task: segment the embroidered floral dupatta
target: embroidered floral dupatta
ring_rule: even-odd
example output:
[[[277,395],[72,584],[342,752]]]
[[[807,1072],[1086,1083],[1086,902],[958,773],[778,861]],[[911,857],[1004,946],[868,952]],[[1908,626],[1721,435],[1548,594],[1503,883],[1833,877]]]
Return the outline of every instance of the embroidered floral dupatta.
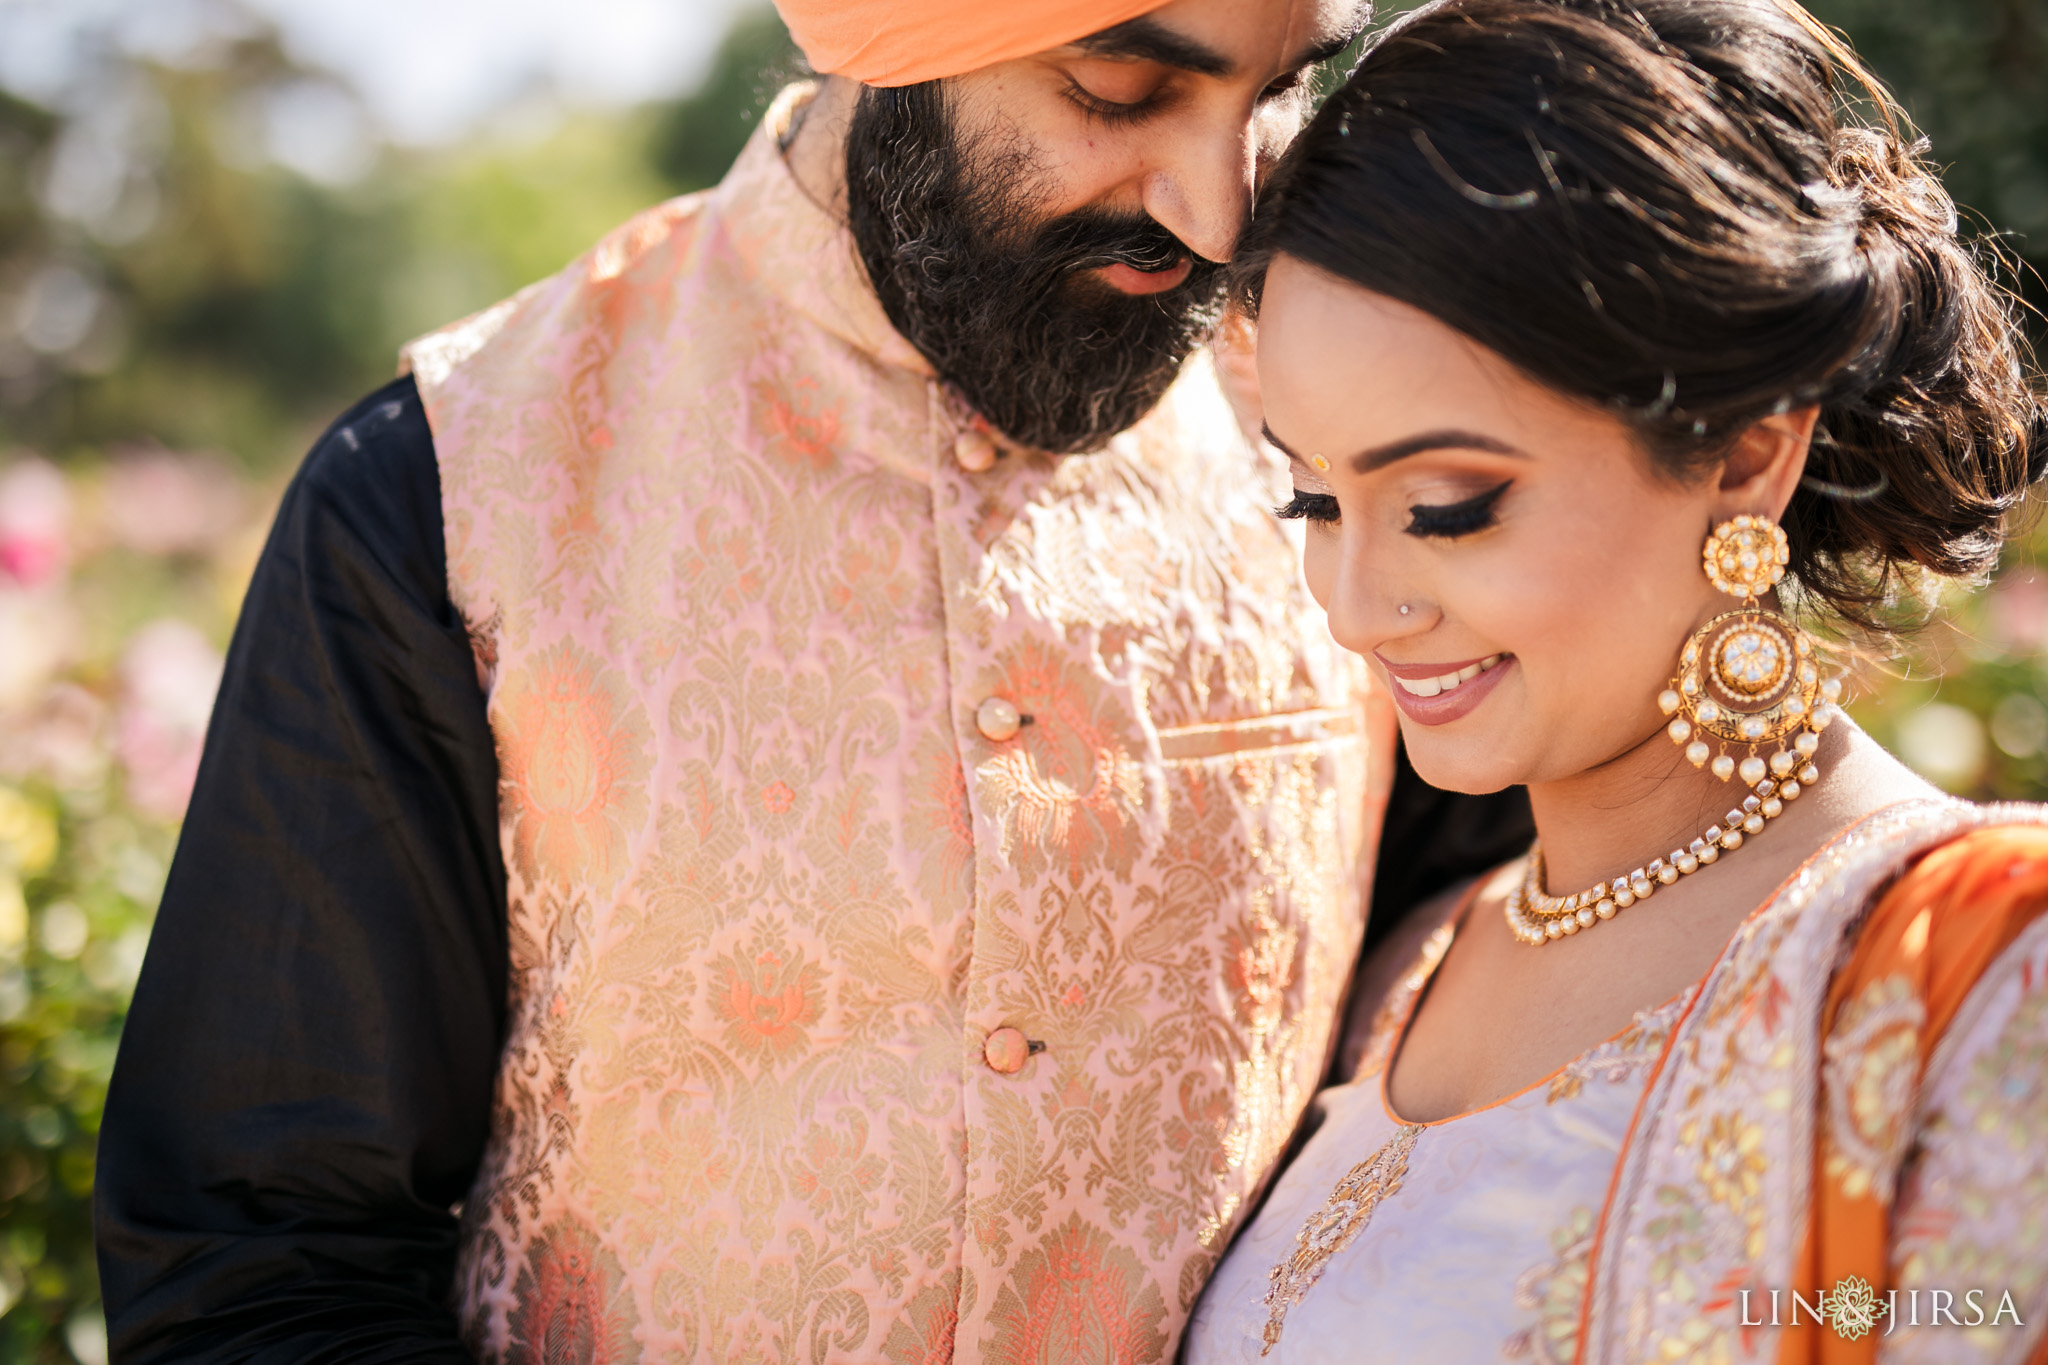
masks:
[[[2048,943],[2048,809],[1928,801],[1897,806],[1868,819],[1819,852],[1736,934],[1672,1035],[1618,1164],[1591,1267],[1577,1358],[1588,1365],[1685,1360],[1830,1365],[1879,1359],[1883,1329],[1854,1339],[1809,1322],[1797,1330],[1744,1327],[1742,1290],[1760,1310],[1774,1289],[1812,1295],[1856,1274],[1882,1298],[1892,1285],[1892,1203],[1921,1133],[1922,1081],[1942,1074],[1942,1051],[2008,975],[2030,986]],[[2006,1332],[2000,1349],[1973,1359],[2041,1360],[2048,1279],[2039,1268],[2018,1270],[2013,1289],[2026,1329]]]

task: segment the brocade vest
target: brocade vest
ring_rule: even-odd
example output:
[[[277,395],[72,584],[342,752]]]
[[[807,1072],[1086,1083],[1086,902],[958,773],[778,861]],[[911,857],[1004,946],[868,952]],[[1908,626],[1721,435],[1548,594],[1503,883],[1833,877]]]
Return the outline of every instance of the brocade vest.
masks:
[[[1246,436],[1207,353],[1196,357],[1156,412],[1094,453],[1058,458],[1020,451],[972,474],[952,454],[965,417],[879,309],[845,231],[802,194],[778,152],[798,91],[786,92],[721,186],[644,212],[562,273],[407,349],[439,452],[452,598],[470,625],[499,756],[511,952],[508,1029],[484,1165],[463,1213],[456,1307],[481,1358],[514,1361],[1156,1361],[1169,1357],[1210,1268],[1318,1087],[1363,926],[1363,879],[1383,806],[1386,710],[1305,591],[1294,532],[1271,517],[1285,470]]]

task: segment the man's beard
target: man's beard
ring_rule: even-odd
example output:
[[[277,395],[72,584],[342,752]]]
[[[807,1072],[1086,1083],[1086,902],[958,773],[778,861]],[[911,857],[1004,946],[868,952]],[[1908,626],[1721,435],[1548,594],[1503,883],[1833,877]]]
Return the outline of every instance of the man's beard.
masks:
[[[1060,453],[1094,449],[1150,412],[1216,321],[1221,305],[1221,267],[1199,258],[1156,221],[1086,209],[1043,220],[1034,206],[1034,165],[1029,152],[957,135],[939,82],[894,89],[864,88],[851,122],[847,153],[849,221],[863,263],[891,322],[999,433],[1033,448]],[[1087,272],[1119,262],[1148,272],[1171,269],[1187,256],[1193,265],[1186,282],[1144,297],[1124,294]]]

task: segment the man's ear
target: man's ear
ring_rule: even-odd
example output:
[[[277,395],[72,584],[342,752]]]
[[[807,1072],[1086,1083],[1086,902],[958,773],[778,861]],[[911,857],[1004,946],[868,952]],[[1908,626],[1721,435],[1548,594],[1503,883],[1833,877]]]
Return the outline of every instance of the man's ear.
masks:
[[[791,173],[808,197],[842,223],[847,213],[845,167],[847,132],[863,86],[841,76],[827,76],[819,80],[817,93],[798,111],[783,152]]]
[[[1745,513],[1761,513],[1780,521],[1803,476],[1820,408],[1813,406],[1767,417],[1755,422],[1738,437],[1725,460],[1720,476],[1714,514],[1717,521]]]

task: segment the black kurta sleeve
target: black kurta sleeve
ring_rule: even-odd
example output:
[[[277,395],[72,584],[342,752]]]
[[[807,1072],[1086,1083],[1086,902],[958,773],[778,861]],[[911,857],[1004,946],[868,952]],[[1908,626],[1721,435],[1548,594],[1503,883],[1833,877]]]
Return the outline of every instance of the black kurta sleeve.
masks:
[[[437,463],[418,394],[409,378],[385,387],[344,416],[317,444],[285,498],[236,629],[189,812],[120,1047],[100,1138],[96,1209],[103,1292],[115,1361],[466,1362],[449,1302],[457,1232],[450,1206],[465,1196],[481,1155],[503,1025],[506,970],[505,885],[497,838],[495,757],[471,650],[447,591]]]

